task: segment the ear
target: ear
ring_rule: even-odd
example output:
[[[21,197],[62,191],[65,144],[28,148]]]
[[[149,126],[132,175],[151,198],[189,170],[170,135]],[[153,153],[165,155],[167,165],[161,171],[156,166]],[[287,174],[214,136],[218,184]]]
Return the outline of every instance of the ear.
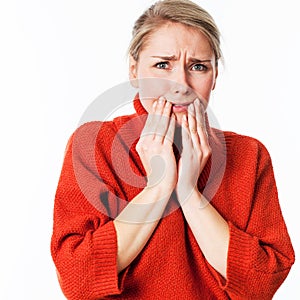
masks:
[[[130,55],[129,60],[129,78],[133,87],[138,88],[137,71],[137,66],[138,62]]]
[[[213,85],[212,90],[216,89],[215,88],[218,75],[218,67],[216,66],[215,76]]]

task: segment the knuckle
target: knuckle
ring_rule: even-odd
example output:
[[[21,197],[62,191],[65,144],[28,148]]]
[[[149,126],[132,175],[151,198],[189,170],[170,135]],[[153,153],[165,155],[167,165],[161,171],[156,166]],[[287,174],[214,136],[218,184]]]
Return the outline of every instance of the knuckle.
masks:
[[[204,155],[203,151],[199,151],[198,156],[199,161],[201,161],[202,160]]]
[[[212,151],[210,146],[209,145],[205,145],[203,148],[203,154],[205,157],[209,157],[211,155]]]
[[[192,129],[190,130],[192,134],[198,134],[198,133],[197,129],[193,127],[194,128],[190,128]]]
[[[137,152],[139,153],[143,153],[147,151],[148,149],[148,148],[147,144],[143,141],[140,140],[137,144],[136,147]]]
[[[198,130],[203,130],[204,128],[204,126],[202,122],[199,122],[197,125]]]

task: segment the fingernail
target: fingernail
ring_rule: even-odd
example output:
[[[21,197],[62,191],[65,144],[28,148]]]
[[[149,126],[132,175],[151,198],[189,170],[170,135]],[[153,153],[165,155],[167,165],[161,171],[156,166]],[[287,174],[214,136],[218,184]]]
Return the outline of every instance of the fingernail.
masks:
[[[154,109],[157,105],[157,103],[156,99],[153,103],[153,107]]]
[[[160,98],[159,96],[159,100],[158,98],[159,103],[163,103],[165,99],[163,99],[165,98],[161,96]]]
[[[196,105],[200,105],[200,101],[199,98],[196,98],[195,103]]]

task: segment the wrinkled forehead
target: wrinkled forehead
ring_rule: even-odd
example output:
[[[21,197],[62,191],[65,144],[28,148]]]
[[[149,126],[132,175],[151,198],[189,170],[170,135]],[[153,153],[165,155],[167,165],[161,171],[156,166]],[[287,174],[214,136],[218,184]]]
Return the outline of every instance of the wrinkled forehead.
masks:
[[[157,51],[161,54],[170,55],[176,55],[176,52],[181,51],[188,52],[192,56],[207,56],[211,57],[213,50],[210,42],[206,35],[198,28],[193,27],[185,24],[170,22],[165,22],[153,30],[145,36],[139,54],[143,51]]]

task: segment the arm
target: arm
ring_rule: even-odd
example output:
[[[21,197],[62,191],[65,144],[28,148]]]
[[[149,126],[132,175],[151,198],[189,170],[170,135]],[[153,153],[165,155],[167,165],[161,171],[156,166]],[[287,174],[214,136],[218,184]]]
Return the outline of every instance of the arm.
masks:
[[[154,231],[163,213],[170,196],[170,194],[164,195],[161,192],[154,188],[145,188],[141,193],[134,198],[113,222],[117,233],[118,248],[117,257],[117,264],[118,272],[120,272],[128,266],[142,250]]]
[[[204,110],[198,98],[194,103],[189,106],[187,118],[183,117],[182,128],[182,137],[183,149],[179,165],[179,177],[176,189],[178,198],[181,204],[184,215],[192,231],[197,242],[208,262],[226,279],[227,256],[229,240],[229,227],[226,221],[208,201],[200,193],[197,188],[197,180],[207,161],[211,154],[211,150],[209,145],[205,127]]]
[[[253,192],[251,199],[251,206],[249,209],[249,216],[245,225],[237,224],[229,220],[230,238],[228,253],[227,274],[227,281],[222,286],[233,299],[238,299],[242,294],[247,299],[271,299],[288,274],[294,262],[294,252],[288,232],[281,211],[271,160],[267,151],[263,145],[258,144],[257,174],[253,186]],[[240,211],[244,214],[242,207]],[[240,206],[244,205],[240,202]]]
[[[54,209],[53,228],[51,243],[51,254],[56,267],[59,281],[62,290],[67,299],[74,300],[80,299],[85,300],[98,298],[111,294],[120,294],[122,290],[122,278],[118,278],[116,267],[117,251],[117,241],[115,229],[112,221],[108,213],[105,213],[106,209],[99,200],[107,199],[113,203],[116,199],[115,193],[109,192],[108,186],[93,172],[86,167],[85,157],[81,155],[74,145],[76,140],[87,135],[81,131],[86,130],[89,136],[94,126],[88,125],[83,128],[78,130],[72,137],[68,145],[55,197]],[[83,143],[78,144],[89,145],[85,138]],[[80,178],[84,179],[84,185],[81,185]],[[86,187],[90,187],[89,191]]]
[[[183,203],[182,208],[185,217],[191,229],[196,240],[208,262],[226,279],[227,258],[229,241],[229,227],[227,222],[209,202],[205,198],[205,197],[195,190],[191,194],[189,198]]]
[[[171,108],[171,104],[162,99],[154,104],[153,108],[154,113],[149,115],[140,139],[136,147],[147,174],[147,187],[136,197],[132,200],[114,221],[118,239],[118,270],[119,272],[126,268],[142,250],[154,231],[163,213],[177,181],[177,168],[172,146],[175,128],[175,118],[170,118]]]
[[[117,195],[121,195],[116,180],[108,174],[108,178],[99,177],[97,167],[91,163],[96,158],[97,162],[105,172],[110,172],[110,166],[105,155],[107,149],[101,153],[95,153],[95,137],[99,131],[99,127],[92,123],[84,126],[78,130],[71,139],[67,149],[55,199],[53,233],[51,243],[51,253],[56,266],[61,288],[68,299],[97,299],[109,295],[122,293],[124,280],[127,272],[126,268],[141,251],[153,232],[174,188],[177,177],[175,160],[172,147],[172,134],[174,133],[175,121],[161,115],[170,113],[170,107],[166,107],[164,102],[157,106],[156,114],[163,118],[165,122],[159,130],[163,131],[156,136],[151,127],[151,116],[145,134],[148,129],[151,133],[140,139],[138,150],[148,175],[148,186],[128,204],[114,221],[113,216],[117,214],[120,209]],[[165,170],[169,171],[169,176],[159,176],[161,181],[155,182],[156,175]],[[161,159],[158,165],[152,160],[153,156],[160,156],[165,164],[162,170]],[[113,140],[115,132],[104,131],[105,138]],[[139,212],[135,214],[138,206]],[[143,206],[142,211],[139,206]],[[168,139],[163,138],[167,135]],[[118,274],[122,270],[122,274]]]
[[[252,169],[257,173],[255,178],[244,179],[244,183],[247,187],[247,195],[237,191],[230,191],[235,193],[231,196],[225,186],[220,192],[225,199],[232,201],[230,197],[236,197],[234,206],[236,212],[241,215],[232,219],[243,219],[244,224],[231,222],[231,218],[225,219],[233,212],[226,212],[226,207],[222,212],[222,217],[210,203],[206,203],[206,199],[195,190],[196,180],[187,174],[201,174],[206,155],[209,151],[209,147],[201,120],[189,113],[189,119],[183,132],[184,146],[188,151],[182,153],[177,190],[177,194],[182,206],[182,210],[200,248],[206,258],[212,267],[212,271],[218,281],[221,288],[225,290],[232,299],[271,299],[288,274],[294,260],[294,253],[288,233],[281,213],[271,161],[266,149],[259,143],[256,157],[257,161],[253,162],[253,149],[249,158],[244,157],[245,161],[252,161],[254,165]],[[240,141],[244,148],[239,150],[245,154],[249,145]],[[191,164],[193,156],[198,157],[200,164],[195,161]],[[189,157],[186,153],[193,153]],[[242,170],[246,175],[248,171]],[[183,187],[188,187],[186,191]],[[249,195],[249,190],[253,191]],[[249,185],[253,185],[250,189]]]

